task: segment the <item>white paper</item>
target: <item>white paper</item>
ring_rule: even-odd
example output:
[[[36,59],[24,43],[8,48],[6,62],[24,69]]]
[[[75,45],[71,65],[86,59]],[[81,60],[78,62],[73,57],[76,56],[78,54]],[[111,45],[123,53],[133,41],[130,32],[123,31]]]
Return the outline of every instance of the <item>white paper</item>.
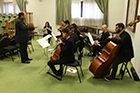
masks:
[[[57,40],[57,39],[53,32],[51,33],[55,40]]]
[[[92,45],[95,43],[90,33],[91,32],[88,32],[88,36],[90,41]]]
[[[37,42],[44,48],[48,47],[49,46],[51,45],[43,38],[42,39],[38,39]]]
[[[48,49],[48,51],[54,51],[56,49]]]
[[[69,68],[65,71],[67,71],[72,73],[76,73],[77,71],[77,70]]]
[[[46,40],[47,39],[53,36],[49,35],[51,34],[47,35],[44,37],[42,38]]]

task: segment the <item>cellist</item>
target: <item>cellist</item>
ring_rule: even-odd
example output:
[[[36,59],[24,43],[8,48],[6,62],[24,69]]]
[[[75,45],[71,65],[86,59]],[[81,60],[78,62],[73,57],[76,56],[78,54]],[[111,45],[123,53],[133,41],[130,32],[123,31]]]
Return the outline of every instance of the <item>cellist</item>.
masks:
[[[70,28],[63,28],[62,30],[62,34],[65,40],[64,41],[60,40],[59,42],[61,49],[60,58],[56,60],[52,60],[48,62],[48,65],[51,69],[55,75],[60,76],[61,76],[63,72],[63,68],[62,65],[68,63],[73,63],[75,61],[74,52],[74,45],[73,38],[72,40],[68,34],[70,30],[68,29]],[[55,65],[60,65],[60,69],[58,70],[56,70]]]
[[[107,81],[109,81],[114,80],[117,72],[118,66],[119,64],[126,61],[126,60],[129,61],[134,57],[133,48],[132,44],[131,37],[125,30],[124,32],[120,34],[120,39],[114,38],[111,36],[110,36],[107,38],[111,40],[109,41],[112,41],[117,44],[120,44],[121,46],[120,50],[119,50],[118,54],[114,60],[112,62],[112,73],[111,71],[110,76],[103,78]],[[122,23],[117,23],[116,26],[115,30],[117,33],[122,32],[120,31],[124,29],[124,24]]]

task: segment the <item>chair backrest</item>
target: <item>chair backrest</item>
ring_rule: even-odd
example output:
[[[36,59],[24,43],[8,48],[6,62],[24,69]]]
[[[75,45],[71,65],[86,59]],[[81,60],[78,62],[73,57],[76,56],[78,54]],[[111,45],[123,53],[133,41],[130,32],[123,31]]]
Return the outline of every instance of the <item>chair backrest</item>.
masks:
[[[74,52],[77,52],[78,48],[79,48],[80,44],[81,41],[79,40],[75,43],[74,48]]]
[[[4,47],[8,46],[10,43],[10,39],[4,36],[4,38],[3,36],[1,40],[0,41],[0,46],[1,48]]]

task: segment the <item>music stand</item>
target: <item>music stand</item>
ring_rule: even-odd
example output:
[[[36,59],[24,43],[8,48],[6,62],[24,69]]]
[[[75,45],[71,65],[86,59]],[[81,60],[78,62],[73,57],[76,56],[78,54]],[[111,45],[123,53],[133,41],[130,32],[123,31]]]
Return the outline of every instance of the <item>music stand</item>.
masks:
[[[49,35],[48,35],[42,38],[43,39],[38,39],[37,42],[41,45],[44,50],[44,52],[43,56],[40,56],[42,57],[38,59],[40,59],[45,55],[47,58],[48,60],[48,56],[45,52],[45,50],[46,48],[48,52],[48,47],[51,45],[45,40],[53,36]]]

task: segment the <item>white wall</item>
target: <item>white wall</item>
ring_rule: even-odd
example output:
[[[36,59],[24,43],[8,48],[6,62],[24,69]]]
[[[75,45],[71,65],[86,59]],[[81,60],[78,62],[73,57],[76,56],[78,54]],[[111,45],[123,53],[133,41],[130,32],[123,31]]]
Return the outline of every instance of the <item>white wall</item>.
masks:
[[[33,16],[34,24],[35,26],[36,24],[40,26],[40,28],[43,28],[45,24],[46,21],[49,21],[50,24],[53,28],[53,32],[55,30],[56,32],[56,27],[55,22],[56,24],[55,20],[56,20],[55,14],[56,16],[56,11],[55,13],[56,7],[55,6],[56,0],[42,0],[41,2],[38,0],[26,0],[28,1],[27,6],[27,12],[33,12]],[[36,31],[38,30],[37,28]]]
[[[134,67],[135,68],[137,73],[139,76],[140,78],[140,40],[139,42],[140,38],[139,34],[140,36],[140,30],[139,32],[140,28],[140,23],[137,23],[136,29],[134,37],[134,42],[133,40],[134,44],[134,49],[135,57],[132,61],[132,63]],[[140,3],[139,1],[138,15],[140,15]]]
[[[109,0],[109,8],[108,6],[109,12],[108,10],[109,16],[108,17],[109,21],[108,19],[109,23],[108,28],[114,30],[115,28],[115,24],[119,22],[121,22],[125,23],[125,17],[127,17],[123,15],[126,15],[125,6],[126,8],[125,1],[127,0]]]

